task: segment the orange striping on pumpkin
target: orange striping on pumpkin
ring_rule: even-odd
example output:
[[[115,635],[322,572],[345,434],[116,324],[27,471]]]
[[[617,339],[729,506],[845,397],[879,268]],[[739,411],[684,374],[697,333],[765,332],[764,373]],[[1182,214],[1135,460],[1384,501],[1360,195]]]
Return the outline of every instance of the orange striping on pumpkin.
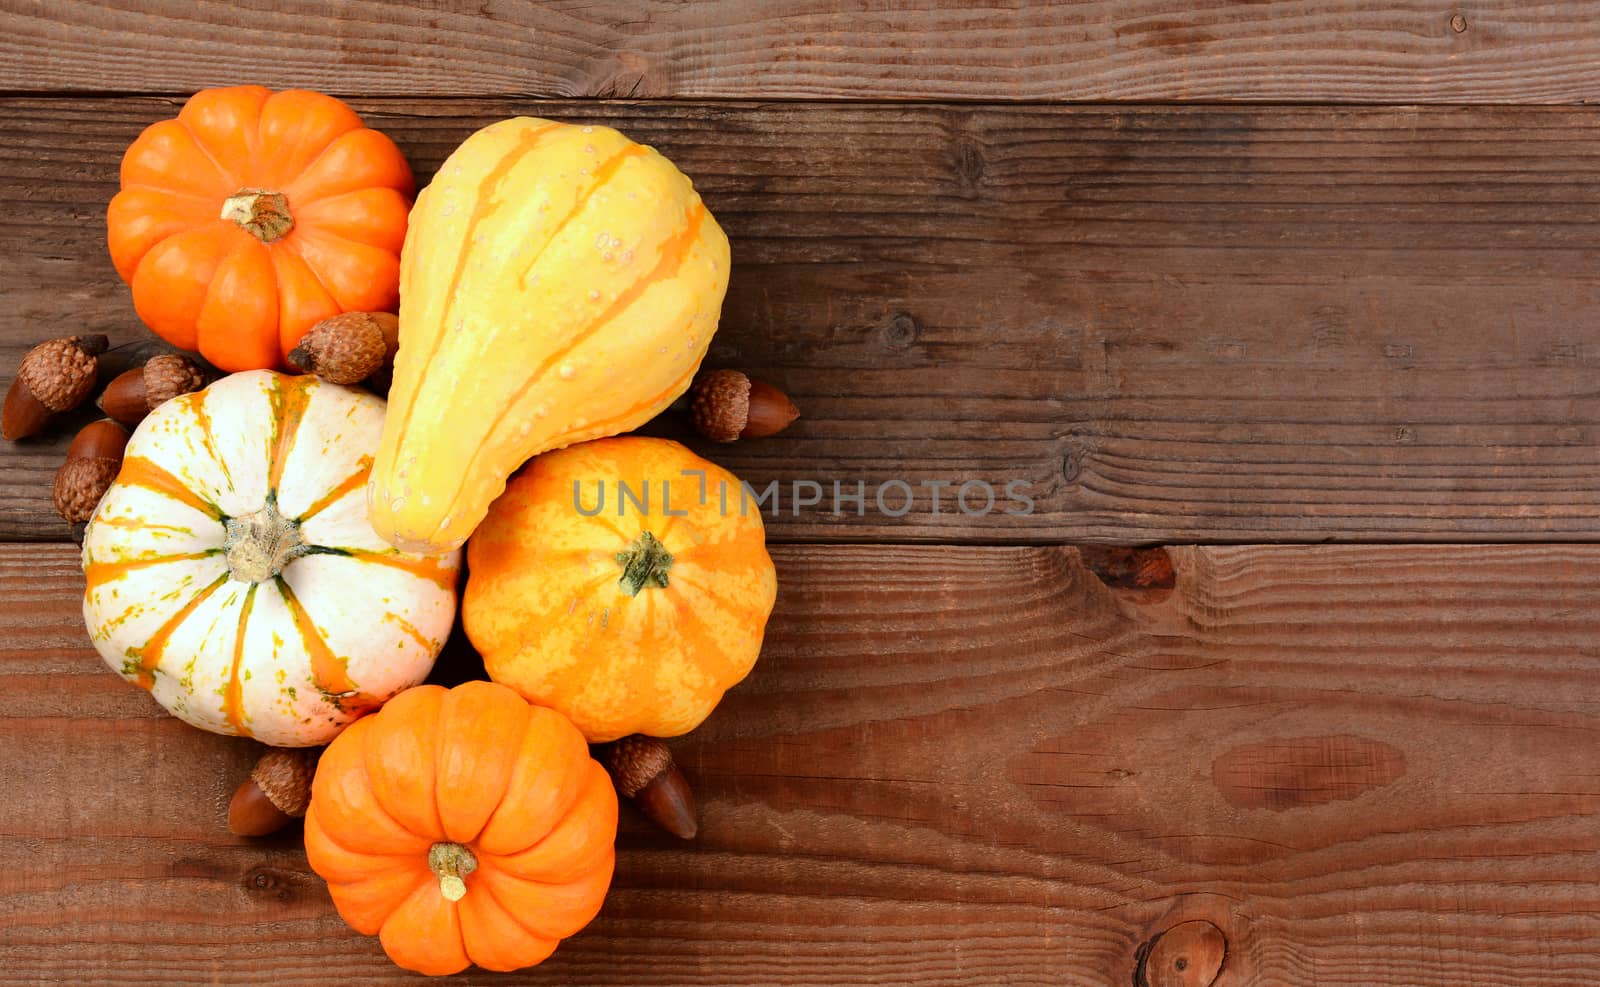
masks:
[[[138,651],[139,660],[135,682],[148,691],[154,687],[154,670],[159,666],[165,646],[177,629],[195,610],[228,581],[229,576],[225,573],[194,595],[188,603],[165,622],[150,637],[143,648]]]
[[[555,122],[523,134],[519,142],[496,167],[487,173],[477,189],[474,208],[463,231],[463,242],[469,242],[480,223],[499,208],[500,203],[492,200],[489,189],[498,188],[521,161],[538,148],[542,136],[564,126]],[[464,273],[469,254],[462,250],[451,274],[445,297],[450,299],[444,313],[446,326],[453,307],[457,287]],[[418,395],[417,389],[409,389],[407,405],[401,410],[402,433],[409,427]],[[435,334],[430,341],[428,354],[420,365],[425,366],[432,362],[445,335],[441,332]]]
[[[241,607],[234,645],[232,663],[222,707],[224,718],[241,736],[250,737],[251,733],[245,724],[242,709],[242,686],[240,674],[244,652],[247,623],[253,609],[254,598],[260,583],[252,583],[247,591]]]
[[[701,225],[708,213],[702,202],[697,201],[686,213],[686,228],[664,246],[655,268],[637,280],[602,312],[591,320],[563,345],[552,352],[528,377],[513,399],[501,407],[486,434],[495,435],[508,414],[522,402],[530,388],[538,385],[550,368],[634,303],[650,285],[676,275],[689,249],[698,237]],[[479,445],[468,464],[466,472],[470,476],[475,472],[478,458],[490,444]]]
[[[303,512],[296,520],[302,523],[339,500],[351,492],[365,485],[370,475],[373,463],[373,456],[365,455],[360,458],[357,471],[335,486]]]
[[[525,290],[526,277],[538,263],[549,246],[583,211],[591,197],[607,184],[626,160],[644,153],[644,147],[637,144],[629,144],[601,164],[592,174],[592,184],[581,193],[570,210],[551,229],[545,241],[534,254],[530,262],[517,278],[516,285],[519,290]]]
[[[378,552],[355,549],[336,549],[337,553],[359,561],[376,563],[405,571],[417,577],[431,581],[448,591],[453,591],[456,584],[457,570],[440,562],[434,557],[409,556],[391,552]]]
[[[616,423],[629,421],[631,417],[644,408],[657,406],[658,402],[666,402],[669,396],[681,394],[686,390],[698,370],[698,366],[690,368],[686,374],[676,380],[667,388],[643,401],[637,402],[619,414],[595,421],[586,426],[586,430],[593,430],[603,434],[612,434]]]
[[[220,508],[203,499],[188,486],[164,468],[144,457],[132,457],[125,460],[117,477],[117,484],[125,486],[137,486],[165,496],[191,507],[217,521],[223,520],[224,515]]]
[[[211,417],[206,402],[206,389],[185,397],[189,410],[200,427],[202,442],[207,452],[218,467],[231,490],[233,489],[233,481],[225,458],[220,455],[215,443]]]
[[[701,226],[708,212],[703,204],[697,201],[685,214],[686,226],[674,239],[664,244],[655,268],[633,282],[627,290],[619,294],[604,311],[595,317],[562,346],[551,353],[533,372],[531,378],[537,379],[546,373],[559,361],[633,304],[653,284],[676,276],[689,250],[699,236]],[[524,394],[518,393],[517,402]]]
[[[292,450],[315,384],[315,377],[284,378],[280,376],[274,380],[272,390],[273,416],[276,432],[270,460],[268,487],[269,491],[276,491],[280,485],[285,464]]]
[[[385,614],[385,620],[399,626],[401,630],[409,636],[425,651],[431,652],[435,646],[416,626],[397,613],[391,612]]]
[[[92,561],[85,566],[86,586],[86,595],[105,583],[139,569],[166,563],[182,561],[193,561],[221,554],[222,549],[209,549],[201,551],[143,558],[112,561]]]
[[[355,690],[355,685],[349,676],[347,659],[338,657],[327,644],[307,612],[285,580],[279,576],[275,582],[289,610],[310,661],[313,681],[321,692],[332,697],[338,697]]]

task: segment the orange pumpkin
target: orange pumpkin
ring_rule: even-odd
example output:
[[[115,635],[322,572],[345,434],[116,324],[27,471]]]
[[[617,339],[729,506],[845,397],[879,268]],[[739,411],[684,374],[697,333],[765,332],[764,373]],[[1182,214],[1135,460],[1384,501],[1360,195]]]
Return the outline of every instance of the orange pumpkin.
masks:
[[[682,735],[704,721],[726,690],[744,678],[756,661],[776,593],[776,573],[766,550],[759,506],[733,475],[672,441],[629,436],[585,443],[539,456],[511,481],[468,543],[469,579],[463,602],[463,624],[493,680],[509,685],[530,700],[562,711],[595,743],[638,732],[659,737]]]
[[[307,91],[272,92],[257,86],[205,90],[190,98],[176,118],[150,125],[125,152],[121,168],[121,189],[108,208],[108,245],[117,273],[131,285],[136,312],[158,335],[228,371],[278,368],[304,332],[321,319],[346,311],[393,311],[398,305],[398,259],[415,184],[405,159],[390,138],[365,127],[356,113],[338,99]]]
[[[422,685],[397,695],[377,713],[356,721],[327,748],[318,765],[305,821],[305,844],[311,867],[327,881],[339,914],[358,932],[377,935],[390,958],[401,967],[429,975],[455,974],[471,963],[499,972],[537,964],[597,914],[612,877],[618,805],[612,783],[571,723],[554,710],[531,706],[505,686],[471,681],[453,689]]]

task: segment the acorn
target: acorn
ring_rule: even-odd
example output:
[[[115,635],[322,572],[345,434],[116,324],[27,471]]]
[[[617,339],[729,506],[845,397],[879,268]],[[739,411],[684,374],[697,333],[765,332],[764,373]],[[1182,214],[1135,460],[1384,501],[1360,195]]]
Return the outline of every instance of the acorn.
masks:
[[[398,323],[396,315],[380,312],[346,312],[323,320],[311,327],[288,355],[288,363],[295,368],[333,383],[344,385],[357,384],[381,370],[392,356],[388,340],[397,337]]]
[[[119,473],[129,433],[122,425],[109,419],[103,419],[85,426],[74,438],[68,449],[66,459],[56,474],[52,494],[54,508],[67,522],[75,524],[86,522],[91,518],[99,502]]]
[[[109,341],[104,334],[53,339],[37,345],[25,355],[7,392],[0,418],[0,434],[9,441],[40,435],[52,417],[80,406],[93,390],[98,380],[97,356],[108,348]]]
[[[708,439],[723,443],[773,435],[787,428],[800,414],[793,402],[779,389],[765,382],[751,379],[741,371],[722,369],[703,373],[694,383],[690,392],[690,415],[695,428]]]
[[[266,750],[255,765],[249,778],[238,787],[229,805],[229,831],[238,836],[263,836],[280,830],[294,819],[303,817],[309,805],[312,782],[321,748],[273,748]]]
[[[658,738],[635,734],[607,745],[601,760],[610,773],[620,795],[632,800],[644,815],[664,830],[682,839],[694,839],[698,826],[695,800],[684,776],[673,760],[670,748]]]
[[[204,373],[191,359],[178,354],[162,354],[151,357],[142,367],[130,369],[113,379],[96,403],[109,417],[133,428],[154,409],[172,398],[201,389],[206,382]]]

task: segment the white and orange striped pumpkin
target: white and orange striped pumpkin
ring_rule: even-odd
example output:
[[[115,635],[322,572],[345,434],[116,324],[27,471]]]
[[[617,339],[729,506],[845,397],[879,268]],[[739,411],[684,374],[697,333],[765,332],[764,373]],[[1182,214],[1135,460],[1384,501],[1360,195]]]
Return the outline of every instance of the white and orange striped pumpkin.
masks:
[[[121,470],[88,524],[82,553],[87,586],[83,609],[92,641],[112,669],[148,690],[175,716],[214,733],[251,736],[278,747],[325,744],[353,719],[426,677],[454,621],[459,554],[421,556],[394,550],[374,532],[368,517],[365,487],[384,419],[384,401],[367,393],[302,377],[255,371],[226,377],[203,390],[168,401],[142,422],[129,442]]]

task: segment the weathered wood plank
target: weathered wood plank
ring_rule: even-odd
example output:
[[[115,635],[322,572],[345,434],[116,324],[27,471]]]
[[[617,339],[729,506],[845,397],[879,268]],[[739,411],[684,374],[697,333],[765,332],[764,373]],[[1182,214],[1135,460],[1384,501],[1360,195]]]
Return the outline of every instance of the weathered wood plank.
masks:
[[[1600,973],[1600,784],[1593,769],[1600,721],[1600,547],[1229,547],[1173,549],[1175,588],[1113,592],[1084,569],[1074,548],[790,546],[776,549],[782,586],[763,661],[699,731],[675,744],[703,802],[703,829],[695,844],[676,844],[626,815],[617,882],[600,920],[527,977],[463,976],[460,983],[1099,985],[1129,982],[1138,944],[1187,918],[1214,922],[1229,940],[1221,987],[1592,983]],[[376,946],[344,929],[291,833],[260,843],[225,836],[223,796],[246,770],[253,746],[189,730],[104,670],[81,636],[75,558],[65,546],[0,547],[0,722],[0,858],[0,983],[193,984],[246,980],[269,968],[282,985],[399,979]],[[457,657],[447,679],[474,671]]]
[[[1179,0],[1107,0],[1062,4],[1037,0],[980,9],[955,0],[911,4],[823,3],[812,0],[674,2],[518,3],[413,6],[354,0],[337,4],[124,2],[6,2],[0,34],[0,86],[9,91],[180,92],[244,81],[357,95],[480,95],[1007,100],[1209,100],[1377,102],[1589,102],[1600,96],[1600,36],[1587,3],[1485,0],[1464,6],[1444,0],[1319,0],[1197,4]]]
[[[1599,352],[1590,327],[1600,322],[1600,117],[1585,109],[1049,108],[387,100],[359,104],[373,122],[395,136],[425,176],[475,127],[522,110],[615,125],[667,151],[695,180],[732,237],[737,265],[711,364],[742,366],[789,389],[806,416],[785,436],[708,451],[753,484],[783,483],[782,516],[769,521],[774,539],[1160,542],[1301,540],[1588,540],[1600,535]],[[132,307],[104,252],[102,208],[114,190],[120,152],[142,126],[175,110],[172,99],[0,101],[0,374],[39,338],[87,328],[134,339]],[[46,496],[65,439],[0,449],[0,538],[63,538]],[[955,486],[982,480],[1001,491],[991,514],[968,517],[952,504]],[[901,519],[879,513],[871,492],[892,479],[915,487],[914,507]],[[832,481],[847,493],[866,483],[866,516],[832,515]],[[821,484],[824,501],[795,515],[789,496],[803,479]],[[1004,485],[1025,482],[1034,511],[1019,517]],[[926,483],[948,482],[936,517]]]

